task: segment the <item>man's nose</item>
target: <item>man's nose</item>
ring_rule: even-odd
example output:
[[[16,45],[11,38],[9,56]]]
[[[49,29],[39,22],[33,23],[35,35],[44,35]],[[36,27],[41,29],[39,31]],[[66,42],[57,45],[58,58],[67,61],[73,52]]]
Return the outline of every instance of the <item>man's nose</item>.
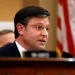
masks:
[[[44,36],[48,36],[48,32],[46,28],[43,29],[41,34]]]

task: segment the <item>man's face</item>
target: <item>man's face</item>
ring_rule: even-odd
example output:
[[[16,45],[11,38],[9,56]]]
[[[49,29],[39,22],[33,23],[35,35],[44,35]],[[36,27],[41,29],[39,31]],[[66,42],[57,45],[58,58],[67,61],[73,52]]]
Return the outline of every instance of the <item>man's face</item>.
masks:
[[[49,18],[45,17],[46,18],[37,18],[33,17],[35,18],[31,18],[28,23],[26,27],[23,32],[23,36],[22,37],[25,44],[28,48],[29,49],[44,49],[47,41],[48,39],[48,30],[50,27]]]
[[[5,34],[0,36],[0,47],[4,47],[3,46],[8,44],[14,42],[15,38],[14,33],[7,33]]]

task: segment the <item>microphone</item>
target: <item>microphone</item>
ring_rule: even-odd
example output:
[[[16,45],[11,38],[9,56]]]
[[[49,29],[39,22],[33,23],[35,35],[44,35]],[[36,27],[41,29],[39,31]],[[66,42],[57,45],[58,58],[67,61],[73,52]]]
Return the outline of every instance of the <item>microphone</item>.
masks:
[[[74,57],[70,54],[66,52],[63,52],[62,57],[67,58],[72,58]]]
[[[31,51],[23,52],[23,56],[26,57],[30,57],[37,58],[35,57],[42,58],[48,58],[52,57],[53,58],[57,57],[57,52],[55,51],[49,51],[42,50],[38,51]]]

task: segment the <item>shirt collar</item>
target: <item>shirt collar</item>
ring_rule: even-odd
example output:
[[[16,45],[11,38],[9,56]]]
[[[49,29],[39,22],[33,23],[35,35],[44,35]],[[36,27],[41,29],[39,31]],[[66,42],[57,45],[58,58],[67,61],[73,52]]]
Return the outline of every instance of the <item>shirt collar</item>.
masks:
[[[22,59],[23,57],[23,52],[28,51],[20,45],[16,40],[15,42],[16,44],[21,56]]]

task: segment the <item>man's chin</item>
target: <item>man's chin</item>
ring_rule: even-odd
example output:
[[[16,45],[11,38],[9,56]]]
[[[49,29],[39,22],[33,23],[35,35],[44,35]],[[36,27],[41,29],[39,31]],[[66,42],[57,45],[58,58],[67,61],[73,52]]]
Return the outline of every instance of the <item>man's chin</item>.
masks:
[[[39,50],[44,50],[46,48],[44,46],[40,46],[36,48]]]
[[[45,46],[38,45],[36,46],[35,46],[31,49],[34,51],[44,50],[45,48]]]

